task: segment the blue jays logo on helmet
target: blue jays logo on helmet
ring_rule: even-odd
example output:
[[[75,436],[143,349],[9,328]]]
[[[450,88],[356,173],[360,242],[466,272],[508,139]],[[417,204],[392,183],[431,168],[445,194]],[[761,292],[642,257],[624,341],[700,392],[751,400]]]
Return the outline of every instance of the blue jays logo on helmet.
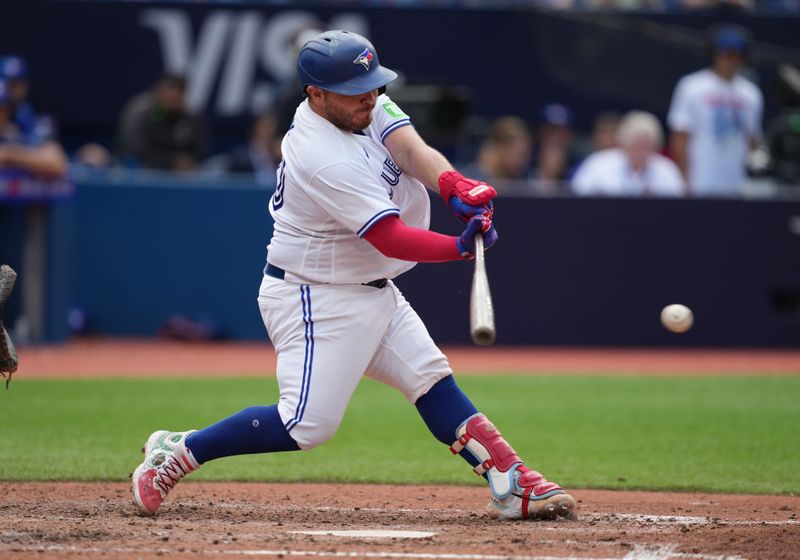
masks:
[[[369,70],[370,62],[373,58],[373,55],[368,48],[365,48],[352,63],[356,64],[360,64],[366,69],[364,70]]]

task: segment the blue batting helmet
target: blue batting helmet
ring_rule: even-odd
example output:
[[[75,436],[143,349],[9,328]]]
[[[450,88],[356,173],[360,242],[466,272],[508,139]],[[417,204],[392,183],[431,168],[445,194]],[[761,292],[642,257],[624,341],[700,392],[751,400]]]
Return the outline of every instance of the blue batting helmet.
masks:
[[[398,77],[394,71],[380,65],[376,49],[366,38],[353,32],[335,30],[325,32],[306,43],[299,53],[297,63],[299,80],[304,91],[307,86],[312,85],[328,91],[344,95],[357,95],[381,88]]]

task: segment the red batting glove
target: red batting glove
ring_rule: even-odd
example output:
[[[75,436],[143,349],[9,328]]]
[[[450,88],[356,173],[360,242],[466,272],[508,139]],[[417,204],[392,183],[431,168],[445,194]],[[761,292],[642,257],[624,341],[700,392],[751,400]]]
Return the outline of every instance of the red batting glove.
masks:
[[[451,197],[455,196],[464,203],[474,206],[481,206],[488,203],[498,195],[495,188],[484,182],[466,178],[457,171],[445,171],[438,177],[438,186],[442,197],[447,204]]]

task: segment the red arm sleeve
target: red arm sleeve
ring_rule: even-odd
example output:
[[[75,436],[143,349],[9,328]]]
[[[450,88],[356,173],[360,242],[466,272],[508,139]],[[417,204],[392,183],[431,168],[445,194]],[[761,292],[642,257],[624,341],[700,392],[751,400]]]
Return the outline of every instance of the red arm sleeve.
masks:
[[[375,224],[363,237],[366,240],[387,257],[416,262],[443,262],[463,259],[459,253],[456,242],[457,238],[418,228],[407,226],[397,215],[390,215]]]

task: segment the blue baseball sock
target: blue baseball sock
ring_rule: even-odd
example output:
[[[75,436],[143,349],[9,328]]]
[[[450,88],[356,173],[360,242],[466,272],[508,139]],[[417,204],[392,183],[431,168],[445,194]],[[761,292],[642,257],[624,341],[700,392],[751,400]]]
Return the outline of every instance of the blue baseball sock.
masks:
[[[456,440],[456,430],[465,420],[478,412],[474,405],[456,384],[454,377],[451,375],[440,380],[424,395],[418,399],[415,405],[431,433],[441,442],[449,446]],[[464,448],[459,454],[474,467],[480,462]]]
[[[186,440],[186,445],[191,451],[197,461],[201,464],[213,459],[236,455],[300,450],[297,444],[288,434],[279,415],[276,404],[268,406],[253,406],[245,409],[208,427],[191,434]]]

